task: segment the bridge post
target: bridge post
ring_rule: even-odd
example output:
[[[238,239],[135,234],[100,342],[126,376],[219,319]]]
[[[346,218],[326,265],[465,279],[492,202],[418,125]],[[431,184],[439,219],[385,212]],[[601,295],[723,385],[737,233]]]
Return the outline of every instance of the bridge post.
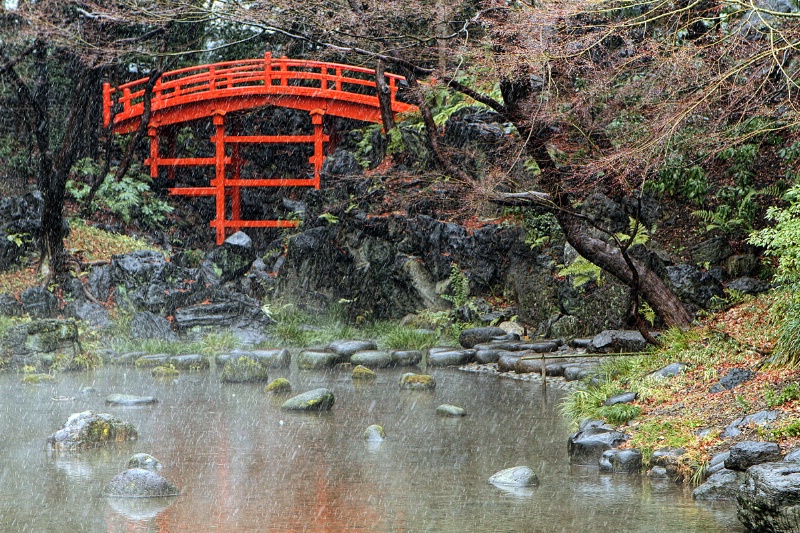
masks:
[[[150,140],[150,155],[149,159],[150,169],[150,175],[151,179],[157,179],[159,174],[159,149],[158,130],[156,127],[150,126],[148,129],[148,136]]]
[[[314,138],[314,155],[310,158],[309,162],[313,164],[314,172],[314,185],[315,189],[320,189],[320,178],[321,170],[324,160],[324,156],[323,143],[324,139],[323,134],[323,121],[324,111],[320,109],[313,109],[310,113],[314,130],[313,136]]]
[[[271,52],[265,52],[264,57],[264,83],[266,88],[271,87],[272,83],[272,57]]]
[[[215,127],[215,135],[213,139],[215,147],[215,177],[211,184],[215,189],[215,194],[216,216],[214,224],[216,229],[216,240],[218,246],[224,243],[226,230],[225,223],[225,213],[226,209],[225,202],[225,144],[224,135],[225,131],[224,120],[224,112],[220,111],[215,111],[213,117],[213,123]]]

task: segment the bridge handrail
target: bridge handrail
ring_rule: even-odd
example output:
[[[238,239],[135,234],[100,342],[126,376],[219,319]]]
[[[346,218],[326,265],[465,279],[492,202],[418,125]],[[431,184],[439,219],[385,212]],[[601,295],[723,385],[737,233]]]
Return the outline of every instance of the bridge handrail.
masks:
[[[283,58],[273,59],[270,53],[266,53],[263,59],[253,59],[230,61],[184,68],[164,73],[155,83],[151,104],[153,111],[182,103],[181,98],[206,93],[223,96],[225,92],[263,86],[266,93],[287,91],[287,87],[322,90],[328,92],[365,96],[362,88],[375,88],[375,71],[367,68],[335,63]],[[104,127],[108,127],[112,120],[112,110],[116,110],[114,123],[142,115],[145,88],[149,78],[142,78],[113,87],[105,83],[103,89],[103,117]],[[395,100],[399,82],[406,79],[402,76],[386,73],[391,99]],[[314,85],[290,85],[290,80],[302,80]]]

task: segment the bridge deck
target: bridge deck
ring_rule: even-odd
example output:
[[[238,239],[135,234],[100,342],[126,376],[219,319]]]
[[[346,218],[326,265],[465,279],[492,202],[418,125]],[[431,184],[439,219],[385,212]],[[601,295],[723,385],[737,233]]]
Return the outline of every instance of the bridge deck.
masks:
[[[323,116],[330,115],[376,123],[382,122],[374,70],[347,65],[285,58],[273,59],[268,52],[263,58],[203,65],[167,72],[157,80],[151,94],[151,113],[148,128],[151,155],[145,162],[150,168],[151,177],[157,178],[161,167],[167,168],[169,178],[174,178],[176,167],[214,166],[215,172],[207,187],[176,187],[169,189],[169,194],[188,197],[215,196],[216,218],[209,223],[216,231],[217,244],[222,244],[228,229],[235,231],[245,227],[292,227],[299,223],[293,220],[242,220],[240,189],[244,187],[282,187],[289,186],[320,187],[320,173],[324,159],[323,144],[330,140],[323,132]],[[271,144],[308,143],[314,145],[314,154],[309,160],[313,168],[313,178],[241,179],[241,169],[244,163],[238,147],[243,144]],[[308,111],[312,117],[313,135],[230,135],[225,132],[225,114],[269,105]],[[114,87],[107,83],[103,87],[103,124],[115,133],[122,134],[134,131],[140,126],[143,113],[147,77]],[[215,157],[197,158],[176,158],[174,131],[168,135],[168,154],[164,158],[160,152],[160,132],[164,127],[204,118],[213,118],[215,133],[211,140],[215,148]],[[399,89],[405,78],[392,74],[385,74],[390,93],[392,113],[414,112],[418,107],[397,99]],[[227,216],[229,202],[231,216]]]

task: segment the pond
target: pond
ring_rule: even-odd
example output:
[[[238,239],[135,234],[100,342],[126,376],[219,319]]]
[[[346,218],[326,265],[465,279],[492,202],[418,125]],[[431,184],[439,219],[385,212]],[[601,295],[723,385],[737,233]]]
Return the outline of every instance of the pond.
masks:
[[[148,371],[127,367],[106,367],[91,373],[62,373],[54,385],[21,385],[19,374],[0,374],[0,449],[4,450],[0,480],[0,531],[28,532],[63,531],[243,532],[248,531],[361,531],[507,532],[731,532],[743,531],[731,503],[707,504],[692,501],[690,488],[637,476],[602,474],[595,468],[569,466],[565,445],[571,429],[557,411],[562,392],[551,386],[544,398],[539,384],[444,369],[432,371],[439,385],[433,392],[399,390],[400,370],[381,370],[377,381],[361,384],[352,382],[348,369],[323,372],[276,371],[272,377],[288,377],[297,393],[324,386],[332,390],[337,400],[331,412],[319,414],[288,413],[279,409],[286,396],[267,396],[261,384],[221,384],[215,370],[184,374],[172,381],[155,381]],[[61,427],[70,414],[86,410],[111,413],[138,426],[139,441],[78,453],[46,452],[46,437]],[[181,495],[168,500],[110,500],[101,495],[106,482],[123,470],[130,456],[139,452],[151,453],[165,466],[160,473],[181,488]],[[541,479],[538,487],[505,491],[486,482],[494,472],[517,465],[530,465]],[[138,407],[105,406],[105,396],[114,393],[156,396],[158,404]],[[470,415],[458,419],[438,417],[434,409],[444,402],[464,407]],[[369,424],[382,424],[388,437],[383,443],[367,443],[361,436]],[[94,394],[80,394],[86,385],[97,389]]]

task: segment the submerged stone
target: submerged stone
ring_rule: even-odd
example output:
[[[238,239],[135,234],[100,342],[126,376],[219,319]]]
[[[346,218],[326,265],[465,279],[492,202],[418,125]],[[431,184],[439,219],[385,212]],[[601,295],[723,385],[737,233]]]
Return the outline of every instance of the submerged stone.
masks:
[[[151,376],[158,378],[173,378],[179,376],[180,372],[174,368],[170,366],[156,366],[151,371]]]
[[[87,449],[102,446],[110,442],[121,442],[138,439],[137,429],[131,424],[109,414],[103,413],[95,414],[91,410],[72,414],[62,428],[48,437],[47,441],[48,449],[55,450],[76,450]]]
[[[620,450],[618,449],[612,449],[604,451],[598,463],[600,470],[615,473],[638,473],[642,467],[642,454],[639,450],[633,449]]]
[[[405,373],[400,380],[400,389],[423,390],[433,390],[436,386],[436,382],[433,376],[410,373]]]
[[[538,478],[531,468],[527,466],[517,466],[502,470],[496,473],[489,478],[488,482],[494,485],[521,487],[536,486],[539,482]]]
[[[290,382],[285,378],[277,378],[265,386],[265,392],[270,393],[287,392],[291,391],[292,387]]]
[[[436,412],[438,415],[448,417],[462,417],[467,415],[466,410],[460,407],[453,405],[447,404],[443,404],[437,407]]]
[[[140,405],[147,405],[157,403],[158,401],[155,397],[149,396],[139,396],[123,394],[112,394],[106,397],[105,403],[111,405],[133,406]]]
[[[363,439],[370,442],[381,442],[385,440],[385,433],[381,425],[373,424],[366,428],[363,434]]]
[[[158,497],[175,496],[179,494],[179,490],[175,485],[165,478],[149,470],[142,468],[132,468],[115,476],[106,486],[104,492],[105,496],[113,497],[134,498],[151,498]]]
[[[127,468],[142,468],[150,470],[156,470],[162,468],[161,462],[154,457],[145,453],[139,453],[132,456],[127,463]]]
[[[52,374],[38,373],[34,374],[27,374],[22,377],[21,383],[27,384],[31,384],[52,383],[58,381]]]
[[[335,400],[334,396],[331,391],[325,388],[319,388],[293,397],[282,404],[282,409],[286,410],[301,411],[319,411],[330,410],[334,404]]]
[[[602,427],[589,427],[570,436],[568,443],[568,451],[570,462],[574,464],[591,465],[596,465],[605,451],[617,447],[627,439],[626,435],[620,432]]]

